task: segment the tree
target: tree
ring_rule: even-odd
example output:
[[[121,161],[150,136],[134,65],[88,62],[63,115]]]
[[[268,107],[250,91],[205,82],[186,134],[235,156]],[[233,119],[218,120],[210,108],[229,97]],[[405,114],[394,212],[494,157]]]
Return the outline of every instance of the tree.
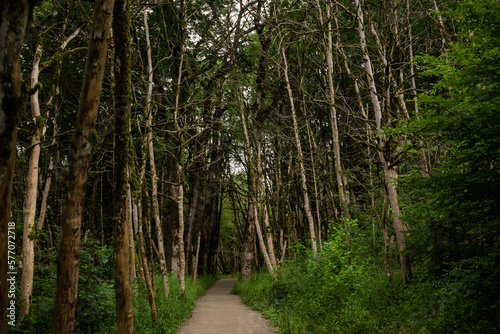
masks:
[[[95,127],[102,87],[108,44],[111,33],[111,23],[114,4],[114,0],[97,0],[94,9],[93,23],[82,87],[77,115],[76,129],[71,146],[71,154],[69,158],[69,169],[67,181],[68,190],[63,210],[63,219],[61,225],[61,238],[58,261],[57,288],[52,327],[52,333],[72,333],[74,325],[78,285],[79,261],[82,213],[85,190],[93,143],[96,139]]]
[[[131,150],[130,119],[132,97],[131,92],[132,87],[131,78],[132,73],[131,62],[131,22],[130,15],[131,9],[129,0],[117,0],[114,9],[113,29],[115,49],[115,88],[115,116],[114,181],[113,208],[114,212],[113,233],[114,265],[115,292],[116,300],[117,326],[117,333],[133,333],[133,320],[132,297],[129,273],[130,251],[134,252],[134,248],[129,249],[130,239],[129,233],[132,222],[131,213],[129,209],[130,169],[129,155]]]
[[[28,17],[31,5],[29,1],[11,1],[3,0],[0,4],[0,100],[0,181],[0,219],[0,334],[5,334],[7,329],[8,295],[7,272],[11,271],[14,266],[13,259],[8,252],[9,236],[15,234],[13,226],[9,225],[11,217],[11,199],[16,153],[17,130],[20,114],[24,107],[24,98],[21,73],[21,48],[28,22]]]
[[[152,188],[151,186],[153,212],[157,235],[158,249],[160,260],[160,266],[164,291],[164,296],[167,301],[170,289],[169,288],[166,261],[165,258],[163,230],[160,218],[160,214],[158,200],[158,196],[157,177],[153,141],[153,128],[152,130],[153,117],[151,105],[151,101],[153,88],[153,68],[151,54],[151,48],[150,44],[147,9],[143,10],[144,20],[144,24],[146,33],[148,73],[148,84],[145,110],[147,138],[147,142],[149,154]]]

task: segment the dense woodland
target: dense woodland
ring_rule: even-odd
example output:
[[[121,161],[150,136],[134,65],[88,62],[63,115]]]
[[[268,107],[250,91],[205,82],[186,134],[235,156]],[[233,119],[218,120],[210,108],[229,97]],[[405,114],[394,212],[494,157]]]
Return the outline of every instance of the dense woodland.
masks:
[[[0,333],[95,333],[168,332],[156,325],[181,307],[164,305],[196,297],[193,284],[209,284],[209,275],[240,273],[251,294],[267,300],[262,308],[286,333],[410,333],[494,333],[500,331],[500,191],[500,2],[496,0],[148,0],[37,0],[0,1]],[[8,272],[15,272],[15,299],[9,296]],[[9,306],[15,300],[15,327],[8,324]],[[282,317],[288,301],[290,308],[304,313]]]

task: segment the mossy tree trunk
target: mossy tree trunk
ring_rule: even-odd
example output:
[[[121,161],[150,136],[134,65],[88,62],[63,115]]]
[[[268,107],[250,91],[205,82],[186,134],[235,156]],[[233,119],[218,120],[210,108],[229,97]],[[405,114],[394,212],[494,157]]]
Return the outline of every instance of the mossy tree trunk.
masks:
[[[117,322],[117,333],[133,333],[133,320],[132,297],[130,282],[130,250],[130,237],[131,216],[129,208],[130,192],[129,167],[129,156],[131,148],[130,122],[132,101],[131,90],[131,36],[130,0],[116,0],[114,11],[113,29],[115,50],[115,64],[114,68],[115,82],[114,92],[115,102],[114,121],[115,125],[114,142],[114,159],[113,230],[114,273]]]
[[[8,252],[9,242],[8,238],[9,232],[14,231],[9,224],[11,216],[11,204],[12,186],[15,163],[17,135],[17,128],[20,114],[25,105],[22,92],[22,83],[20,58],[21,48],[28,21],[30,2],[26,0],[12,1],[2,0],[0,4],[0,297],[0,334],[5,334],[7,330],[8,295],[7,272],[14,271],[14,267],[10,268],[11,259]]]
[[[76,127],[70,149],[67,183],[68,189],[64,205],[61,226],[61,240],[59,250],[57,280],[57,287],[52,326],[52,333],[72,333],[74,325],[78,285],[79,263],[82,212],[85,190],[93,143],[96,139],[95,125],[97,117],[109,39],[111,34],[111,29],[114,0],[96,0],[94,9],[93,22],[90,38],[79,106],[77,114]]]

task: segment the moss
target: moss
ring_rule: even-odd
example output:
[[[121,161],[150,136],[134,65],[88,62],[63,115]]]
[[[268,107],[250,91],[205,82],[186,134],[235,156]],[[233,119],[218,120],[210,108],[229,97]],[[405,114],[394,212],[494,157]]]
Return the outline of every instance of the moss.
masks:
[[[35,118],[35,123],[36,129],[43,129],[46,125],[46,120],[43,116],[39,116]]]
[[[43,84],[41,82],[37,82],[34,86],[33,88],[26,86],[26,91],[28,95],[32,95],[36,93],[38,90],[42,90],[43,88]]]
[[[130,182],[131,190],[133,194],[134,198],[138,198],[139,194],[138,195],[139,185],[135,164],[131,164],[132,168],[131,169],[131,175]]]
[[[89,134],[89,142],[93,144],[91,145],[97,145],[99,142],[99,136],[96,130],[94,129],[92,129]]]
[[[40,68],[45,68],[51,66],[55,63],[58,63],[62,61],[66,56],[76,52],[82,51],[87,49],[86,45],[85,47],[78,47],[70,50],[57,52],[52,58],[42,63],[41,62]]]

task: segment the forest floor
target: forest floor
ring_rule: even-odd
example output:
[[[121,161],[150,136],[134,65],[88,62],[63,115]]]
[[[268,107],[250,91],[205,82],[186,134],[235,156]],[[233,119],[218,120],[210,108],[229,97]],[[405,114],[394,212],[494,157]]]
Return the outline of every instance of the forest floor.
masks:
[[[267,320],[259,313],[250,309],[242,303],[239,297],[230,293],[234,284],[237,279],[219,279],[211,288],[206,291],[205,295],[199,298],[194,311],[192,317],[183,324],[177,333],[180,334],[271,334],[277,332]]]

